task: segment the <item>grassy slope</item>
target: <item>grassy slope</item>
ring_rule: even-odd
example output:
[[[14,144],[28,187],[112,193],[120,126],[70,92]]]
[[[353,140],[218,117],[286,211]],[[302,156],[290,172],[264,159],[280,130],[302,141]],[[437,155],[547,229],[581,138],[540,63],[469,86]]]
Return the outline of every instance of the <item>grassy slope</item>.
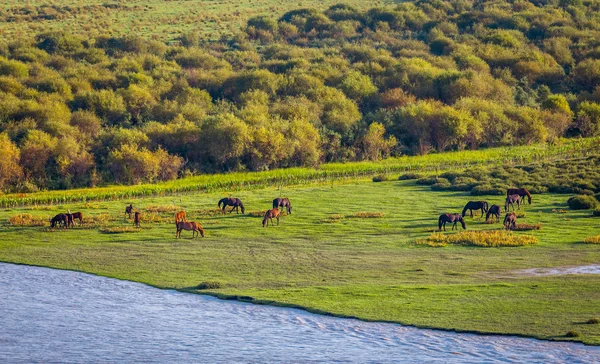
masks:
[[[196,32],[209,39],[214,39],[239,29],[252,16],[263,14],[281,15],[288,11],[300,8],[310,8],[325,9],[337,3],[345,3],[361,9],[395,3],[391,0],[362,1],[358,0],[304,0],[300,1],[288,0],[277,1],[273,0],[255,0],[251,1],[227,0],[173,0],[169,1],[159,0],[130,0],[121,2],[100,0],[35,0],[27,2],[29,6],[41,6],[54,5],[59,7],[70,6],[74,11],[60,14],[56,19],[38,19],[34,21],[0,22],[0,34],[7,36],[37,33],[68,28],[71,33],[86,34],[140,35],[145,37],[166,40],[171,40],[184,33]],[[24,7],[23,0],[4,0],[0,6],[0,15],[4,10],[9,15],[14,14],[16,9]],[[108,9],[97,5],[118,3],[124,5],[123,9]],[[82,10],[82,6],[94,6],[99,6],[93,9]]]
[[[211,293],[250,296],[270,303],[297,305],[317,310],[372,320],[384,320],[438,328],[527,335],[545,338],[567,339],[563,335],[572,329],[582,334],[577,340],[600,345],[600,326],[581,323],[600,314],[600,276],[527,277],[515,275],[512,271],[523,268],[583,265],[600,262],[600,245],[579,244],[584,238],[597,232],[600,220],[589,217],[589,212],[552,213],[552,208],[565,208],[566,195],[535,195],[534,205],[525,207],[525,222],[543,224],[542,230],[533,233],[543,242],[536,246],[513,248],[424,247],[412,244],[415,238],[427,236],[435,227],[438,213],[459,211],[470,196],[454,192],[434,192],[410,182],[390,182],[287,188],[282,192],[294,202],[294,214],[283,217],[279,227],[261,228],[261,218],[246,216],[200,216],[199,210],[212,209],[223,193],[200,194],[135,200],[134,205],[142,209],[149,205],[181,204],[187,211],[189,219],[202,222],[207,231],[207,238],[191,240],[189,231],[181,240],[175,240],[173,224],[153,224],[136,233],[108,235],[94,229],[48,232],[39,227],[24,228],[8,226],[5,220],[16,213],[25,212],[40,216],[48,216],[68,208],[94,215],[106,211],[116,218],[110,225],[130,225],[120,217],[125,203],[103,202],[86,208],[81,204],[57,206],[41,210],[15,209],[0,211],[0,260],[78,270],[170,288],[189,289],[204,281],[220,282],[223,287]],[[247,210],[266,210],[279,192],[271,188],[235,193],[247,204]],[[336,223],[325,223],[330,214],[350,215],[360,211],[384,211],[386,217],[379,219],[360,219],[347,216]],[[468,229],[488,229],[501,227],[482,224],[467,218]],[[502,197],[494,196],[487,201],[498,203]]]

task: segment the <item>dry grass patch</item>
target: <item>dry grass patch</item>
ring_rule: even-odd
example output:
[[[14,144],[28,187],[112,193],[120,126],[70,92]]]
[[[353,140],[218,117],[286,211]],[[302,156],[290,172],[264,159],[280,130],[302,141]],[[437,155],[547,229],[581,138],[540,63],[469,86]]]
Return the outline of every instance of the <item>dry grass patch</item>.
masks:
[[[568,211],[569,210],[560,209],[556,210],[558,209],[553,209],[552,212],[555,213],[567,213]]]
[[[351,215],[351,217],[356,218],[382,218],[384,217],[384,213],[382,212],[358,212]]]
[[[597,236],[591,236],[584,239],[584,243],[593,244],[600,244],[600,235],[595,235]]]
[[[146,213],[147,212],[152,213],[175,213],[181,211],[182,209],[181,207],[173,205],[150,205],[145,208]]]
[[[326,223],[338,223],[345,218],[345,216],[340,214],[332,214],[321,221],[321,222]]]
[[[249,216],[254,217],[264,217],[266,210],[264,211],[249,211],[248,214]]]
[[[538,243],[538,239],[531,235],[519,235],[504,231],[470,231],[453,234],[433,233],[428,238],[417,240],[415,244],[437,247],[451,245],[460,245],[486,247],[509,247],[529,245]]]
[[[539,224],[531,224],[524,223],[520,224],[516,224],[514,231],[522,231],[537,230],[541,230],[542,225],[538,223]]]
[[[131,227],[109,227],[105,228],[99,229],[100,233],[107,234],[112,234],[131,233],[139,232],[142,230],[141,228]]]
[[[49,224],[49,219],[46,217],[33,216],[33,215],[27,213],[23,213],[10,217],[8,221],[10,225],[17,226],[43,226]]]

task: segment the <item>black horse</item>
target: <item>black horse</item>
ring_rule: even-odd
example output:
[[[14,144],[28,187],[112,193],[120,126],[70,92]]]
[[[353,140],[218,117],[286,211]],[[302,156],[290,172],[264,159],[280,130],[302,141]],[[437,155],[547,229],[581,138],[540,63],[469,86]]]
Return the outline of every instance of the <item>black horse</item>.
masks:
[[[126,214],[128,215],[130,219],[131,219],[133,211],[133,207],[131,203],[129,206],[126,206],[125,213]]]
[[[514,230],[516,227],[516,220],[517,218],[515,213],[514,212],[510,212],[505,215],[504,223],[503,224],[506,230]]]
[[[64,229],[65,228],[69,228],[68,227],[69,222],[67,214],[61,214],[63,213],[59,214],[58,214],[51,219],[50,223],[50,227],[53,228],[58,224],[63,224]]]
[[[518,207],[518,210],[520,210],[521,200],[521,196],[517,194],[507,196],[505,202],[505,212],[507,212],[509,208],[509,205],[512,206],[513,211],[515,210],[514,207],[514,203],[516,203]]]
[[[290,214],[292,213],[292,206],[290,200],[287,198],[277,198],[273,200],[273,208],[277,208],[282,207],[287,209],[287,213]]]
[[[444,232],[445,230],[446,232],[445,226],[447,222],[449,222],[453,223],[452,229],[453,231],[456,227],[457,222],[460,222],[464,230],[465,228],[466,230],[466,225],[464,220],[462,216],[459,214],[441,214],[438,220],[439,230],[441,231],[443,227]]]
[[[469,201],[465,206],[462,212],[462,217],[465,217],[467,210],[470,210],[470,216],[473,217],[473,210],[481,210],[481,216],[479,217],[483,217],[484,213],[487,213],[488,209],[488,203],[485,201]]]
[[[489,208],[486,215],[486,221],[488,221],[490,217],[491,216],[495,216],[497,222],[499,222],[499,218],[501,213],[501,209],[499,205],[493,205],[489,207]]]
[[[241,200],[237,198],[222,198],[218,203],[218,207],[221,208],[221,204],[223,204],[222,209],[222,213],[225,214],[227,205],[228,206],[232,206],[232,208],[229,212],[231,213],[235,208],[237,214],[238,212],[239,214],[239,208],[241,208],[241,211],[243,215],[245,213],[245,209],[243,204]]]
[[[519,195],[521,198],[521,202],[524,202],[524,199],[526,195],[528,199],[528,203],[531,204],[532,202],[532,196],[530,192],[525,188],[511,188],[507,189],[507,197],[511,195]]]

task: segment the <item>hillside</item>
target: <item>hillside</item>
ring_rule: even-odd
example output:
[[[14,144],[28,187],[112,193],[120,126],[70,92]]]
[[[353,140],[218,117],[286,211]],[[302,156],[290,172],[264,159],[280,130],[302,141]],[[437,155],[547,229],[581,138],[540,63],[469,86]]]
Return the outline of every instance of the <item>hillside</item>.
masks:
[[[301,9],[284,12],[285,1],[267,15],[250,16],[245,27],[218,40],[207,41],[206,27],[180,18],[191,2],[175,1],[167,7],[164,2],[130,2],[107,6],[88,3],[89,10],[55,1],[50,7],[60,14],[46,17],[47,6],[16,8],[15,1],[2,8],[4,40],[0,45],[0,150],[5,157],[0,162],[0,191],[16,192],[83,187],[114,183],[127,184],[150,183],[203,173],[317,166],[324,162],[375,160],[400,155],[554,142],[561,137],[587,137],[600,135],[600,70],[598,6],[596,1],[414,1],[370,10],[338,4],[325,9]],[[113,22],[108,14],[133,17],[140,27],[151,27],[153,31],[138,31],[120,20]],[[10,31],[11,25],[28,23],[34,33]],[[259,15],[270,3],[266,1],[252,4]],[[229,3],[207,2],[207,8],[225,9]],[[121,24],[126,31],[112,32],[113,24]],[[164,24],[177,25],[159,35]]]

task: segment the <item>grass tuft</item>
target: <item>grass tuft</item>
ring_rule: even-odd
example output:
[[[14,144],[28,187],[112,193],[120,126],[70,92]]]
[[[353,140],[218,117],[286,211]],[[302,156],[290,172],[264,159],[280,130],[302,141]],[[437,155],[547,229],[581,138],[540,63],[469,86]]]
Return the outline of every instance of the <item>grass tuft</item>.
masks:
[[[50,224],[47,218],[34,216],[27,213],[15,215],[10,217],[8,221],[10,225],[17,226],[42,226]]]
[[[573,338],[580,337],[581,335],[581,333],[577,331],[573,330],[571,330],[565,334],[565,337]]]
[[[140,232],[141,230],[140,228],[132,227],[108,227],[104,228],[98,230],[104,234],[114,234],[129,233]]]
[[[391,179],[390,175],[380,174],[375,176],[372,179],[373,182],[380,182],[392,180]]]
[[[351,215],[351,216],[355,218],[382,218],[384,217],[384,213],[382,212],[358,212]]]
[[[542,225],[538,223],[539,224],[532,224],[522,223],[515,226],[517,227],[512,230],[517,231],[522,231],[537,230],[541,230]]]
[[[528,235],[517,235],[510,232],[502,231],[470,231],[453,234],[434,233],[425,239],[416,240],[416,245],[425,245],[437,247],[440,246],[445,246],[450,244],[455,245],[475,246],[484,247],[511,247],[537,244],[538,240],[534,236]]]
[[[145,208],[146,212],[154,213],[175,213],[182,210],[182,208],[178,206],[170,205],[150,205]]]
[[[587,324],[600,324],[600,318],[591,318],[593,319],[589,319],[586,323]]]
[[[248,214],[248,216],[253,217],[264,217],[266,211],[249,211]]]
[[[214,289],[218,289],[222,287],[222,285],[220,282],[210,281],[204,281],[206,282],[202,282],[195,287],[195,289],[199,290]]]
[[[326,223],[338,223],[345,218],[345,216],[340,214],[332,214],[321,221],[321,222]]]
[[[584,243],[593,244],[600,244],[600,235],[595,235],[597,236],[591,236],[584,239]]]

